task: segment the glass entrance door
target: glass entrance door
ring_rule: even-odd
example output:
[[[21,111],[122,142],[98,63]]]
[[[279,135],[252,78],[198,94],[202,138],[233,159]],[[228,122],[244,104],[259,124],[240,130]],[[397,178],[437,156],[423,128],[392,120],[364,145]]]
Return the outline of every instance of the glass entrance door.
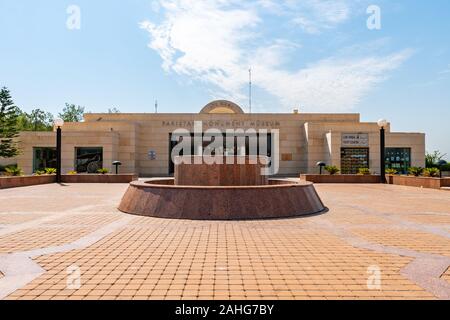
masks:
[[[397,173],[406,174],[408,170],[411,165],[411,148],[386,148],[386,168],[390,168],[395,169]]]
[[[33,172],[42,171],[46,169],[47,168],[56,168],[56,148],[48,147],[36,147],[34,148],[33,149]]]

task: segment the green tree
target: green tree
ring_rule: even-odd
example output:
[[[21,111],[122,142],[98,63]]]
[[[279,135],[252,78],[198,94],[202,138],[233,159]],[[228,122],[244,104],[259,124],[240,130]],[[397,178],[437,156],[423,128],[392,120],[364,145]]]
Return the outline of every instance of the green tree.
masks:
[[[17,146],[17,142],[14,140],[18,135],[19,132],[17,124],[18,124],[18,108],[14,104],[9,91],[5,86],[0,91],[0,157],[7,158],[11,158],[16,156],[19,154],[19,150]]]
[[[426,162],[426,168],[431,168],[436,167],[439,161],[444,159],[446,156],[446,154],[443,154],[439,151],[435,151],[432,153],[427,153],[425,158]]]
[[[80,122],[83,120],[83,116],[85,111],[85,108],[80,106],[76,106],[75,104],[70,104],[66,103],[66,107],[64,108],[62,113],[59,113],[59,117],[65,121],[66,122]]]
[[[113,114],[121,113],[119,109],[114,107],[111,109],[112,108],[108,109],[108,113]]]
[[[17,115],[17,127],[19,131],[30,131],[31,124],[30,123],[29,118],[27,113],[23,112],[20,110],[18,110]]]
[[[51,131],[53,128],[53,115],[40,109],[34,109],[30,114],[20,111],[18,119],[18,126],[20,131]]]
[[[31,112],[30,116],[32,124],[32,126],[34,131],[51,131],[53,128],[53,116],[50,112],[46,112],[42,110],[38,109],[36,109]]]

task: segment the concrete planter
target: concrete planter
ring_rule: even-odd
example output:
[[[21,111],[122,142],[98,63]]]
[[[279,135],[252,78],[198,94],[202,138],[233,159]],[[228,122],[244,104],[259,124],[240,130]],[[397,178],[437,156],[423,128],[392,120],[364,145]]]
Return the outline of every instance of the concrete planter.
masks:
[[[74,175],[62,175],[62,182],[65,183],[129,183],[133,181],[138,180],[138,176],[134,174],[117,174],[119,175],[111,174],[78,174]]]
[[[450,186],[450,178],[442,178],[441,181],[441,187],[444,187],[449,188]]]
[[[133,181],[138,180],[138,176],[133,174],[121,174],[117,175],[109,174],[101,175],[103,174],[79,174],[75,175],[62,175],[62,182],[65,183],[129,183]],[[0,189],[12,188],[45,184],[56,183],[56,175],[43,175],[39,176],[29,176],[7,177],[4,176],[0,177]]]
[[[338,183],[361,184],[371,184],[380,183],[380,176],[376,175],[329,175],[325,174],[323,175],[307,174],[303,174],[299,176],[301,180],[316,183]]]
[[[0,189],[20,187],[30,186],[35,185],[55,183],[56,181],[56,175],[42,175],[40,176],[28,176],[6,177],[0,177]]]
[[[410,176],[396,175],[392,177],[392,184],[397,185],[416,187],[435,189],[440,189],[443,187],[450,187],[450,178],[442,178],[420,177]]]
[[[364,184],[381,183],[379,175],[320,175],[306,174],[300,176],[300,180],[316,183],[328,183],[332,184],[335,183]],[[450,178],[442,178],[421,177],[398,175],[386,175],[386,180],[388,184],[435,189],[440,189],[444,187],[450,187]]]

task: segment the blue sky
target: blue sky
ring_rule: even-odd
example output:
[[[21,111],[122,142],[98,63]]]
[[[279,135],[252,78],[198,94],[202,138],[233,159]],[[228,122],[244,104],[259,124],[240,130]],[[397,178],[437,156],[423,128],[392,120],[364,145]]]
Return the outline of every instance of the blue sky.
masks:
[[[143,1],[95,0],[49,1],[0,0],[2,38],[0,42],[0,85],[10,88],[17,105],[26,111],[39,107],[56,114],[68,102],[85,106],[88,111],[103,112],[114,106],[124,112],[153,112],[154,100],[158,99],[160,112],[197,112],[211,99],[222,98],[237,101],[245,110],[248,105],[247,91],[248,67],[253,69],[253,112],[290,112],[295,108],[308,112],[360,112],[363,121],[375,121],[382,117],[390,119],[394,131],[427,132],[427,150],[440,150],[450,155],[450,40],[450,4],[448,0],[359,1],[279,0],[181,0]],[[368,30],[366,22],[369,16],[366,11],[371,4],[381,8],[381,30]],[[80,9],[80,29],[69,29],[66,21],[74,16],[66,11],[72,4]]]

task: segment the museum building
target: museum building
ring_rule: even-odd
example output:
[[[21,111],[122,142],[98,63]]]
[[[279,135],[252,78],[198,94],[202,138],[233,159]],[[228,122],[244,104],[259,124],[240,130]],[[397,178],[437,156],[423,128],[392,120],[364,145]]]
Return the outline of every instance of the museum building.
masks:
[[[174,167],[170,154],[177,142],[172,141],[172,133],[178,129],[185,129],[193,133],[195,121],[200,121],[204,131],[213,128],[224,132],[228,129],[252,129],[269,131],[267,154],[271,158],[276,149],[279,161],[279,175],[297,175],[301,173],[318,173],[316,164],[320,161],[339,167],[344,175],[357,173],[360,168],[368,168],[374,173],[380,173],[380,130],[376,122],[360,122],[360,114],[329,114],[292,112],[268,114],[262,113],[245,113],[236,103],[220,100],[211,102],[198,113],[189,114],[175,113],[137,113],[133,114],[119,113],[88,113],[84,115],[84,122],[74,123],[65,123],[62,129],[62,172],[94,173],[100,168],[106,168],[113,172],[113,161],[121,161],[120,173],[135,173],[142,177],[169,176],[173,174]],[[399,172],[405,172],[410,166],[425,166],[425,134],[392,132],[389,124],[386,129],[386,163],[388,168],[394,168]],[[19,137],[21,152],[16,161],[27,175],[42,169],[56,167],[55,132],[22,132]],[[278,131],[279,148],[273,149],[273,140],[272,130]]]

